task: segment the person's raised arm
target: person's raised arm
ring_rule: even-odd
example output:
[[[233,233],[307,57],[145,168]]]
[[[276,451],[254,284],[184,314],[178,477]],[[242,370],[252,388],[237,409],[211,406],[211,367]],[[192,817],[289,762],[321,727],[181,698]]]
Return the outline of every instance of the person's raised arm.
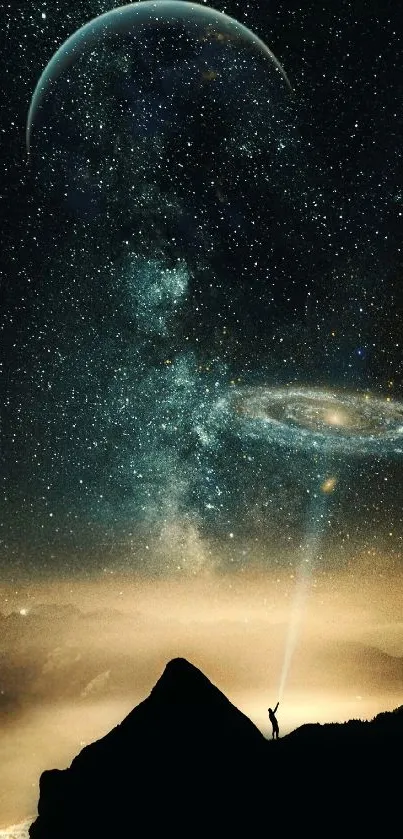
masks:
[[[274,712],[275,714],[279,706],[279,702],[278,701],[274,709]]]

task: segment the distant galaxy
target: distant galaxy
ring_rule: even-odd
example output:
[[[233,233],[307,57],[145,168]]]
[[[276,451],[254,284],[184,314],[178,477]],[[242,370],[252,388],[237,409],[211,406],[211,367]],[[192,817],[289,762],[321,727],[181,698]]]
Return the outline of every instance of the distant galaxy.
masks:
[[[236,389],[230,397],[231,403],[241,422],[242,433],[255,437],[265,437],[268,442],[300,449],[304,448],[325,453],[386,456],[401,454],[403,450],[403,403],[369,394],[341,393],[330,390],[323,390],[306,387],[296,388],[255,386]]]

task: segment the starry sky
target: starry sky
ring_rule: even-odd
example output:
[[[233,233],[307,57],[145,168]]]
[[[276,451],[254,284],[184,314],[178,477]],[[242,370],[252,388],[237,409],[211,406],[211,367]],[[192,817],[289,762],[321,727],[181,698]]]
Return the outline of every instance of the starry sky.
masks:
[[[27,123],[31,100],[42,72],[62,43],[92,18],[120,5],[110,0],[23,2],[6,5],[3,38],[1,311],[2,367],[0,589],[2,683],[0,709],[11,769],[0,810],[0,825],[31,815],[39,770],[71,759],[81,742],[102,734],[149,691],[169,656],[187,654],[267,732],[266,707],[290,684],[286,729],[309,719],[345,719],[397,706],[402,684],[403,633],[400,614],[403,522],[402,218],[402,27],[396,3],[355,0],[326,5],[315,1],[231,2],[214,7],[249,28],[274,54],[230,23],[177,19],[173,32],[160,23],[114,37],[86,36],[70,63],[66,60]],[[22,792],[20,788],[21,731],[32,754]],[[80,715],[90,702],[94,725],[80,731]],[[52,748],[40,747],[50,729]]]

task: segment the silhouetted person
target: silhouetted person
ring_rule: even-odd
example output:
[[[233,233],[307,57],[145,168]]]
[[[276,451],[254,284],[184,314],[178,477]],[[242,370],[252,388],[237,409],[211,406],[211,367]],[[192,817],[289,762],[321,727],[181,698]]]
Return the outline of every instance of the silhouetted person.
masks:
[[[274,709],[268,708],[268,710],[270,721],[272,725],[272,738],[274,739],[278,739],[279,735],[279,726],[275,714],[278,708],[279,704],[279,702],[278,701]]]

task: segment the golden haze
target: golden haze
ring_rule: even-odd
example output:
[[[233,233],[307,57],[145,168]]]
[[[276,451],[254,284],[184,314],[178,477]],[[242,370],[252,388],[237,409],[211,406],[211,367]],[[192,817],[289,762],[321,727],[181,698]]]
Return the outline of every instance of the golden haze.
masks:
[[[0,712],[0,827],[36,814],[39,774],[46,768],[67,766],[83,745],[101,737],[147,696],[170,658],[181,655],[197,666],[269,737],[267,707],[276,702],[295,582],[293,571],[260,569],[220,575],[214,572],[176,579],[143,579],[137,576],[108,574],[88,580],[70,580],[2,586],[1,629],[2,676]],[[384,558],[376,565],[369,557],[357,558],[353,573],[318,573],[313,581],[278,717],[281,735],[305,722],[343,721],[352,718],[366,719],[402,704],[403,624],[401,610],[402,572]]]

